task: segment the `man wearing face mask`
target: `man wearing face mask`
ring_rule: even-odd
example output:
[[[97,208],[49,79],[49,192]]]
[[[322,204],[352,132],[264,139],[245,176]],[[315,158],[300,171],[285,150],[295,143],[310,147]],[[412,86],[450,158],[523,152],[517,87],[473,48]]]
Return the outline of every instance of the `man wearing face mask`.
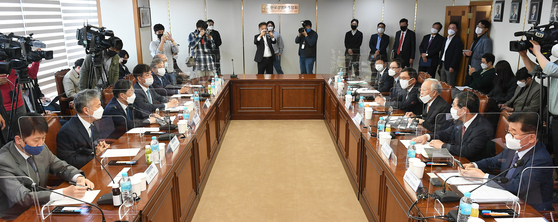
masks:
[[[84,60],[83,58],[82,58],[75,61],[74,66],[69,72],[68,71],[64,77],[63,82],[63,83],[66,96],[70,98],[75,96],[79,91],[79,76],[80,70]]]
[[[99,92],[92,89],[80,91],[74,99],[74,104],[77,114],[73,117],[65,124],[61,128],[57,135],[57,155],[61,160],[65,160],[69,164],[79,169],[81,168],[94,158],[94,155],[101,155],[106,149],[110,147],[105,141],[101,141],[99,122],[103,115],[104,110],[101,104]]]
[[[381,92],[390,92],[390,89],[393,87],[394,83],[394,78],[389,73],[390,68],[388,66],[387,57],[380,55],[379,54],[376,58],[375,63],[375,70],[376,70],[378,74],[377,79],[378,77],[378,85],[377,90]]]
[[[513,96],[510,100],[503,104],[499,104],[499,108],[504,111],[513,112],[517,111],[520,112],[538,112],[540,108],[540,91],[541,89],[540,84],[533,80],[532,76],[528,72],[526,68],[523,68],[518,71],[516,75],[517,83],[517,87]]]
[[[399,84],[401,88],[399,93],[394,96],[392,94],[389,101],[387,101],[381,97],[377,97],[375,101],[380,105],[387,107],[391,107],[402,110],[406,112],[412,112],[416,115],[422,114],[422,103],[419,102],[419,97],[421,85],[417,80],[418,78],[418,73],[412,68],[409,67],[402,70],[399,77]]]
[[[120,58],[117,53],[122,50],[123,44],[120,38],[116,37],[112,37],[108,40],[111,46],[107,49],[102,51],[101,56],[103,67],[102,69],[104,73],[97,74],[90,72],[94,64],[92,62],[92,54],[87,54],[80,70],[79,88],[80,90],[89,89],[104,89],[114,84],[118,80],[119,76],[119,66]]]
[[[455,84],[455,79],[458,72],[459,64],[462,55],[463,43],[460,38],[456,34],[458,31],[458,24],[455,22],[450,22],[448,29],[448,35],[445,39],[441,58],[440,59],[440,80],[447,83],[453,87]]]
[[[445,148],[453,155],[466,158],[471,161],[476,161],[492,155],[486,153],[486,145],[493,137],[494,132],[490,123],[486,118],[478,114],[479,106],[479,99],[474,93],[468,92],[462,92],[457,95],[453,102],[450,112],[453,119],[458,121],[446,129],[416,137],[411,140],[419,144],[424,144],[429,141],[429,145],[438,149]]]
[[[412,66],[415,57],[416,45],[416,39],[415,32],[408,29],[408,21],[406,18],[402,18],[399,23],[400,23],[400,31],[397,31],[395,37],[395,42],[393,46],[392,53],[392,57],[395,58],[401,59],[403,63],[403,68]]]
[[[151,56],[153,57],[158,54],[162,54],[169,58],[170,58],[165,67],[167,72],[171,73],[171,82],[177,82],[174,78],[174,63],[173,56],[178,55],[179,51],[179,46],[174,40],[171,34],[168,32],[165,33],[165,27],[161,24],[157,24],[153,26],[154,33],[157,37],[157,39],[151,42],[150,45]]]
[[[275,37],[276,41],[276,43],[272,44],[273,47],[275,60],[273,61],[273,65],[278,75],[279,74],[284,74],[284,72],[282,71],[280,59],[284,49],[284,43],[280,34],[275,28],[275,23],[272,21],[268,21],[267,24],[267,28],[270,33]]]
[[[345,75],[348,75],[348,72],[353,72],[354,69],[354,75],[359,76],[360,48],[362,44],[363,36],[362,32],[357,29],[359,21],[356,19],[351,19],[351,30],[346,33],[344,40],[344,44],[346,49],[345,52],[345,66],[348,70]]]
[[[421,87],[420,91],[420,95],[419,100],[424,104],[423,109],[423,113],[422,118],[419,119],[419,125],[421,125],[428,130],[432,132],[437,132],[437,131],[446,129],[449,125],[450,121],[446,121],[446,117],[445,113],[449,113],[451,107],[440,95],[443,89],[439,81],[433,78],[429,78],[424,81]],[[417,116],[411,112],[407,112],[405,116],[410,117]]]
[[[121,50],[118,54],[120,58],[119,61],[119,79],[123,79],[126,75],[130,74],[130,72],[126,64],[129,58],[129,55],[127,51],[125,50]]]
[[[215,43],[215,47],[212,51],[212,55],[214,56],[215,66],[216,72],[220,75],[221,75],[220,62],[220,47],[222,44],[222,40],[220,34],[217,30],[214,29],[214,20],[210,19],[206,21],[208,26],[207,29],[208,34],[212,37]]]
[[[469,50],[463,51],[463,55],[469,58],[469,65],[476,70],[481,70],[482,56],[487,53],[493,53],[493,47],[492,40],[488,37],[488,33],[491,27],[491,23],[486,20],[481,20],[477,25],[475,32],[475,36],[472,44]],[[467,75],[466,80],[464,85],[468,85],[471,81],[471,77]]]
[[[39,186],[46,187],[48,179],[50,173],[66,181],[74,182],[80,186],[70,186],[63,188],[62,193],[75,198],[82,198],[85,194],[88,188],[94,189],[95,185],[90,181],[84,177],[83,171],[79,170],[56,157],[49,149],[44,142],[48,129],[48,124],[44,117],[35,113],[29,113],[23,115],[16,124],[18,129],[14,140],[3,146],[0,150],[0,176],[4,177],[23,176],[28,176]],[[11,220],[34,205],[34,199],[33,194],[37,196],[39,204],[43,205],[50,201],[63,199],[64,197],[48,191],[40,191],[34,192],[31,188],[31,181],[28,179],[6,179],[2,178],[0,182],[0,211],[0,218]]]
[[[195,60],[194,70],[198,78],[199,77],[212,76],[215,69],[215,62],[213,54],[213,50],[215,50],[216,46],[215,42],[212,37],[207,31],[208,25],[202,20],[198,20],[196,23],[196,29],[194,32],[190,33],[188,38],[190,51],[190,55],[193,55]]]
[[[433,78],[435,78],[438,64],[440,57],[440,51],[443,49],[444,39],[440,34],[438,34],[441,29],[442,31],[442,24],[439,22],[435,22],[432,26],[431,31],[430,29],[430,34],[424,36],[419,48],[421,54],[421,58],[419,64],[419,71],[426,72]]]
[[[313,74],[313,70],[316,59],[317,52],[316,47],[317,43],[318,35],[315,31],[311,29],[312,25],[311,21],[305,20],[302,24],[303,28],[300,28],[297,36],[295,39],[295,43],[299,44],[299,49],[298,51],[301,74]]]
[[[257,74],[273,74],[273,64],[275,57],[273,52],[273,48],[272,44],[276,43],[276,40],[272,32],[267,31],[267,23],[262,22],[258,24],[259,30],[259,34],[254,35],[254,43],[256,46],[256,51],[254,61],[257,62],[257,66],[258,70]]]
[[[473,89],[481,92],[485,94],[489,94],[494,87],[494,80],[496,76],[495,70],[493,66],[495,59],[494,55],[490,53],[482,55],[481,66],[482,70],[477,70],[473,67],[469,68],[469,76],[471,77],[471,81],[468,86]]]
[[[135,116],[141,119],[146,119],[151,116],[146,113],[151,113],[156,111],[157,109],[162,110],[178,106],[178,101],[175,99],[169,100],[165,98],[156,92],[152,85],[154,81],[153,77],[151,74],[151,69],[149,65],[143,64],[138,64],[133,70],[133,74],[137,81],[134,87],[136,98],[133,104],[137,112],[133,112]]]
[[[188,92],[188,88],[184,85],[180,90],[176,89],[166,88],[167,86],[172,85],[168,73],[166,73],[164,60],[155,57],[152,61],[150,66],[153,79],[154,79],[152,86],[159,95],[167,96],[171,96],[179,93],[184,94]],[[161,56],[165,56],[162,53]]]
[[[509,168],[519,160],[523,160],[524,164],[508,171],[502,178],[507,178],[506,183],[497,183],[502,187],[522,199],[538,211],[555,211],[552,205],[553,179],[553,174],[551,169],[533,169],[529,167],[552,167],[552,159],[545,146],[537,137],[537,130],[539,122],[537,113],[515,113],[508,117],[509,125],[508,132],[505,137],[506,147],[501,153],[493,157],[467,164],[464,164],[465,170],[460,170],[461,175],[469,177],[478,177],[491,179],[495,176],[484,172],[498,170],[503,171]],[[518,193],[519,186],[521,189]]]
[[[369,60],[373,62],[373,61],[377,60],[377,56],[381,55],[387,59],[387,48],[389,44],[389,39],[390,39],[389,35],[385,34],[385,25],[383,22],[379,22],[377,26],[377,34],[373,34],[370,39],[369,43],[370,53]]]

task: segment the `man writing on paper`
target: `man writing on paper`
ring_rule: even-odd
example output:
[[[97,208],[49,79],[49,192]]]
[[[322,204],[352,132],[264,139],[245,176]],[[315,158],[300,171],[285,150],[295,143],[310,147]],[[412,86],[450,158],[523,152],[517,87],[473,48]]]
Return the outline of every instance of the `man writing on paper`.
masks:
[[[506,149],[496,156],[478,161],[468,164],[464,164],[465,170],[460,171],[461,176],[474,177],[494,178],[494,176],[483,172],[489,170],[506,170],[519,160],[524,160],[524,164],[508,171],[504,177],[506,182],[501,181],[499,185],[524,200],[538,211],[554,211],[552,204],[553,180],[553,174],[552,169],[531,169],[523,170],[529,167],[550,167],[553,165],[550,155],[547,151],[545,145],[537,139],[537,128],[539,121],[537,113],[515,113],[508,117],[509,123],[508,132],[505,137],[506,145]],[[521,181],[521,189],[517,194],[520,184]]]
[[[16,134],[14,141],[10,142],[0,149],[0,177],[28,176],[39,186],[46,187],[49,174],[52,174],[65,180],[74,182],[81,186],[70,186],[62,189],[63,194],[78,198],[82,198],[85,194],[88,188],[94,189],[95,185],[92,182],[85,178],[82,171],[57,158],[49,149],[44,142],[48,131],[48,123],[41,115],[34,113],[24,114],[25,115],[13,124],[20,130],[15,130]],[[19,179],[0,178],[0,218],[5,219],[13,219],[26,210],[34,204],[34,199],[33,195],[37,195],[39,204],[45,204],[50,201],[65,198],[61,196],[48,191],[37,191],[35,194],[31,188],[32,182],[24,178]]]

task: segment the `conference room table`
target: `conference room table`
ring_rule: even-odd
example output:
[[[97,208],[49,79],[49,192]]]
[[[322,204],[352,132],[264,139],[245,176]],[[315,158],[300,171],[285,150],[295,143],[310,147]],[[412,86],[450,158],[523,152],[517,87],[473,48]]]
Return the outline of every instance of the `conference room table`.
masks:
[[[323,119],[329,131],[354,192],[354,198],[358,199],[369,221],[414,221],[407,216],[410,207],[417,199],[416,194],[404,180],[407,149],[399,140],[412,138],[412,135],[402,135],[390,141],[396,159],[389,159],[385,157],[375,137],[370,136],[368,130],[376,131],[375,126],[380,116],[386,116],[384,107],[374,107],[375,111],[372,119],[363,119],[364,124],[356,124],[352,119],[358,112],[354,109],[347,109],[343,99],[329,81],[333,76],[328,74],[274,75],[240,75],[236,78],[225,77],[223,88],[215,97],[211,97],[211,107],[202,109],[199,123],[189,137],[179,139],[180,145],[174,152],[167,151],[162,164],[156,164],[158,173],[128,213],[122,220],[131,221],[190,221],[203,194],[204,187],[218,153],[230,120],[301,119]],[[143,172],[148,168],[143,147],[149,144],[152,137],[126,134],[111,144],[111,148],[143,148],[132,160],[139,160],[136,165],[131,166],[131,174]],[[97,162],[91,161],[82,168],[86,176],[101,190],[94,202],[103,194],[112,192],[109,186],[110,178]],[[101,213],[93,207],[87,215],[51,215],[45,221],[101,221]],[[411,215],[424,217],[437,215],[434,201],[430,198],[418,202],[414,208],[410,210]],[[427,168],[422,179],[422,184],[429,193],[442,188],[431,186],[426,173],[442,171],[447,172],[457,172],[455,167]],[[108,221],[119,221],[118,207],[110,205],[100,205]],[[42,221],[33,206],[14,221]],[[537,211],[528,205],[521,211],[521,217],[542,217]],[[479,209],[506,209],[504,202],[493,204],[481,204]],[[457,209],[459,202],[443,203],[444,214]],[[126,166],[106,166],[107,170],[114,176]],[[192,85],[209,83],[206,78],[190,80]],[[395,110],[393,115],[403,115],[403,111]],[[131,158],[112,158],[118,160],[127,160]],[[190,98],[181,98],[181,104]],[[66,182],[58,187],[69,186]],[[495,221],[486,217],[484,221]],[[462,162],[467,163],[467,159],[461,158]],[[428,219],[435,222],[440,219]]]

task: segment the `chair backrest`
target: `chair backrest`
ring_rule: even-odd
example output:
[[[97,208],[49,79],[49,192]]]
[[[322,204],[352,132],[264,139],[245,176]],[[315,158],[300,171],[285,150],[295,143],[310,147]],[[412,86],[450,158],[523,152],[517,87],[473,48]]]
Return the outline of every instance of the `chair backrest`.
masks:
[[[509,124],[508,117],[513,113],[506,111],[502,111],[498,120],[497,131],[496,129],[495,137],[497,141],[495,141],[495,145],[496,153],[497,154],[501,153],[505,148],[505,141],[506,129],[508,128]]]
[[[55,114],[49,114],[45,116],[48,124],[48,132],[45,139],[45,143],[53,154],[56,155],[57,151],[57,144],[56,140],[57,134],[61,128],[61,125],[59,120],[59,116]]]
[[[440,81],[441,84],[443,89],[442,88],[442,93],[440,95],[447,103],[451,105],[452,104],[452,100],[451,89],[452,89],[451,85],[448,84],[444,82]]]
[[[474,93],[479,99],[479,113],[484,116],[488,110],[489,106],[489,97],[481,92],[480,92],[476,90],[465,88],[464,91],[466,91]]]
[[[124,79],[130,80],[132,83],[132,85],[136,85],[134,84],[138,81],[137,80],[133,75],[134,74],[129,74],[125,76]]]
[[[69,68],[65,68],[67,69],[60,70],[54,73],[55,77],[55,80],[57,91],[59,95],[65,93],[63,82],[64,75],[65,76],[70,70]]]
[[[431,78],[431,76],[426,72],[421,72],[423,71],[419,72],[418,78],[418,82],[423,83],[427,78]]]
[[[111,86],[103,90],[102,94],[103,104],[104,104],[103,107],[107,107],[105,106],[109,103],[113,96],[112,90],[113,88],[113,86]]]

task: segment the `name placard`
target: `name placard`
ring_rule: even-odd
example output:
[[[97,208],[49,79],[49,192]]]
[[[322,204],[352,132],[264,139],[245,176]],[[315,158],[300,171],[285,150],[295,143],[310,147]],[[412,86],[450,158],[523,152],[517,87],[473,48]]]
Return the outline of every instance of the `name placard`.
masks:
[[[179,147],[180,143],[179,144],[178,136],[174,136],[169,143],[167,150],[171,150],[169,151],[173,152]]]
[[[405,174],[404,177],[404,181],[412,188],[414,192],[416,192],[421,183],[421,181],[412,171],[408,169]]]
[[[353,121],[358,125],[360,125],[363,119],[362,115],[359,113],[358,112],[355,116],[354,118],[353,116]]]
[[[349,110],[350,110],[351,104],[352,101],[348,100],[346,100],[345,103],[345,108]]]
[[[299,4],[261,4],[261,14],[298,14],[299,12]]]
[[[206,99],[204,103],[203,109],[204,108],[209,108],[211,105],[211,103],[209,99]]]
[[[199,115],[197,113],[193,118],[193,122],[196,127],[200,122],[201,120]]]
[[[146,180],[148,184],[155,178],[158,173],[158,169],[155,164],[156,163],[152,163],[146,170],[145,172],[147,176]]]
[[[387,159],[389,159],[391,155],[391,154],[393,151],[390,145],[387,144],[389,143],[384,143],[383,145],[382,143],[381,150],[382,152]]]

